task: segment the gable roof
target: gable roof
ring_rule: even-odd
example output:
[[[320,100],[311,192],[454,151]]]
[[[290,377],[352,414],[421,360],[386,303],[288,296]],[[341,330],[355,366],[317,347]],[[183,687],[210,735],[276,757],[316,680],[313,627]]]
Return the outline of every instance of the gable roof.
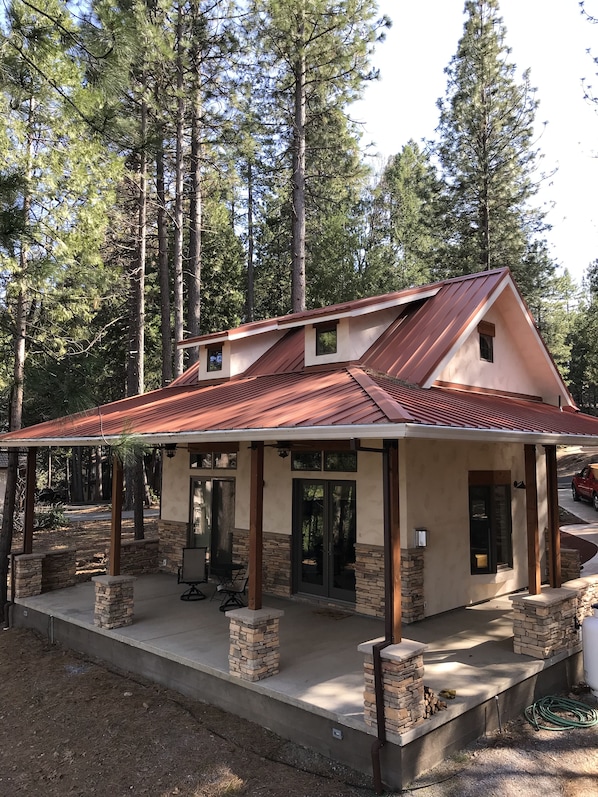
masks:
[[[598,436],[598,419],[575,412],[573,402],[541,340],[506,268],[451,280],[424,287],[248,325],[225,334],[231,340],[286,327],[287,331],[238,377],[211,382],[197,382],[197,366],[193,366],[168,387],[2,436],[3,445],[78,445],[115,442],[124,433],[133,433],[152,443],[265,439],[269,440],[373,438],[390,437],[441,437],[459,439],[499,439],[546,443],[574,443]],[[537,400],[485,391],[457,390],[434,382],[448,356],[474,328],[484,312],[506,290],[510,290],[540,350],[544,352],[566,409]],[[337,314],[351,317],[397,306],[397,315],[358,361],[305,367],[303,326]]]

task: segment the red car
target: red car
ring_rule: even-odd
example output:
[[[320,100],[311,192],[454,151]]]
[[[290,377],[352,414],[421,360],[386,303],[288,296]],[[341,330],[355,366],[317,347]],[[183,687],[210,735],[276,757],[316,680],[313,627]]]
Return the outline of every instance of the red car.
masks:
[[[583,499],[592,503],[595,510],[598,511],[598,464],[591,464],[586,466],[577,474],[573,476],[572,483],[572,495],[574,502]]]

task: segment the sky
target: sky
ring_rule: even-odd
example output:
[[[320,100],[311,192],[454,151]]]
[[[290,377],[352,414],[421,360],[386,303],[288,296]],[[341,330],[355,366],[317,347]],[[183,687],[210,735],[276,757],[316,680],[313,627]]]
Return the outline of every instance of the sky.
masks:
[[[506,43],[512,49],[510,59],[517,67],[518,76],[529,67],[531,85],[536,88],[539,107],[536,113],[537,147],[543,155],[539,165],[542,172],[551,176],[543,181],[538,199],[548,210],[547,221],[553,228],[546,234],[553,258],[579,282],[589,263],[598,257],[598,108],[584,99],[582,79],[586,78],[598,93],[597,69],[588,50],[598,56],[598,27],[582,17],[578,0],[500,0],[500,12],[507,30]],[[368,84],[363,100],[354,107],[352,116],[364,124],[363,144],[367,152],[385,159],[398,152],[411,137],[419,142],[433,137],[438,121],[437,99],[444,96],[446,88],[445,68],[456,51],[465,20],[463,0],[378,0],[380,11],[392,19],[393,25],[376,51],[373,64],[381,70],[381,80]],[[598,0],[586,0],[586,7],[598,13]]]

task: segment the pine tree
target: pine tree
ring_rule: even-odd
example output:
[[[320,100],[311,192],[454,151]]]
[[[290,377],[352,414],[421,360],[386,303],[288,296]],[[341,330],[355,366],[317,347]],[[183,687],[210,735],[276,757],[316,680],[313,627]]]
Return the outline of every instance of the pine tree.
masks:
[[[438,202],[441,188],[428,153],[422,150],[416,142],[411,140],[402,148],[401,152],[388,160],[373,190],[368,206],[368,230],[366,260],[363,278],[365,292],[371,294],[382,293],[428,282],[435,277],[434,267],[441,241],[441,230],[438,221]]]
[[[388,20],[376,18],[377,4],[375,0],[254,0],[251,4],[253,29],[260,32],[260,69],[264,84],[264,102],[268,110],[263,115],[276,132],[273,141],[276,146],[272,163],[278,173],[283,169],[286,176],[286,196],[279,196],[289,207],[280,217],[290,214],[291,306],[294,313],[306,307],[311,253],[315,246],[315,235],[310,237],[310,220],[323,213],[331,218],[338,215],[341,205],[347,206],[339,191],[340,181],[357,180],[362,173],[356,162],[358,132],[347,116],[348,105],[359,97],[366,80],[376,77],[369,63],[373,48]],[[277,233],[273,240],[281,240]]]
[[[446,246],[442,264],[449,274],[467,273],[506,266],[510,267],[525,296],[551,269],[545,258],[533,258],[533,243],[546,229],[542,212],[530,204],[538,189],[535,174],[539,154],[534,147],[534,118],[538,103],[527,71],[517,82],[515,65],[509,61],[509,51],[506,45],[506,29],[500,17],[498,0],[467,0],[465,7],[467,18],[457,51],[446,71],[448,81],[445,99],[439,100],[440,118],[436,148],[446,189],[444,213]]]
[[[9,429],[22,427],[27,358],[40,351],[59,352],[65,345],[65,336],[60,332],[73,318],[90,319],[93,301],[108,281],[99,256],[117,172],[114,162],[87,123],[94,97],[84,84],[82,68],[73,44],[77,37],[69,13],[60,0],[47,0],[43,13],[18,0],[13,0],[3,20],[2,82],[0,86],[0,175],[20,175],[15,207],[19,212],[18,230],[3,238],[0,248],[0,273],[4,289],[1,299],[2,313],[11,330]],[[10,459],[0,543],[0,607],[5,606],[7,563],[12,537],[17,465],[16,450]]]

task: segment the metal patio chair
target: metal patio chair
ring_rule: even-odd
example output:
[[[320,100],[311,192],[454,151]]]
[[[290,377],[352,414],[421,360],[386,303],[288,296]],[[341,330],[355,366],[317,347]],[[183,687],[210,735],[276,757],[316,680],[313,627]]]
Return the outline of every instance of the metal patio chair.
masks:
[[[216,589],[217,593],[221,596],[221,603],[218,610],[225,612],[233,608],[243,608],[247,605],[244,600],[244,595],[246,594],[249,577],[247,569],[238,574],[230,582],[219,584]]]
[[[185,547],[183,550],[182,566],[178,568],[178,584],[186,584],[189,588],[180,596],[180,600],[191,601],[203,600],[207,596],[198,588],[198,584],[207,583],[207,547],[201,547],[193,548]]]

